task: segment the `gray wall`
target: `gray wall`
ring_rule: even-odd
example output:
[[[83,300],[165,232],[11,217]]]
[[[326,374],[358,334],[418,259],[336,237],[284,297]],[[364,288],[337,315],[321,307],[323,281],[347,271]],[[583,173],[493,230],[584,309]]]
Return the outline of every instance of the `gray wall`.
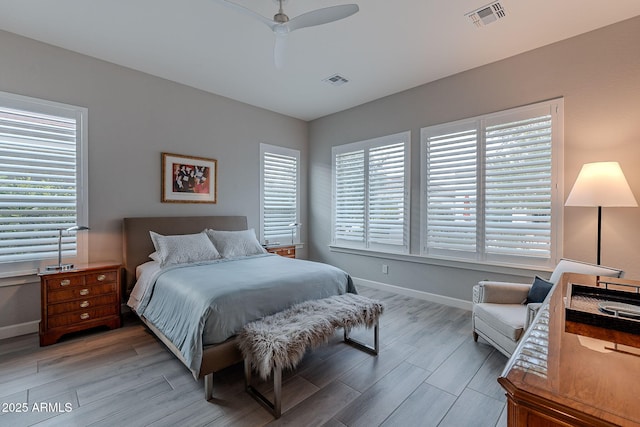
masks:
[[[234,214],[247,215],[250,227],[259,228],[259,143],[264,142],[301,150],[301,170],[307,170],[308,126],[306,122],[247,105],[142,73],[5,32],[0,32],[0,91],[8,92],[86,107],[89,113],[89,231],[90,261],[121,260],[122,245],[120,232],[121,218],[128,216],[217,215]],[[161,204],[161,151],[218,159],[218,204]],[[33,283],[0,287],[0,327],[39,320],[39,285]],[[306,195],[303,191],[301,222],[306,225]],[[307,176],[302,174],[301,188],[307,188]],[[302,230],[302,242],[306,241],[305,226]],[[5,279],[0,285],[13,282]],[[27,282],[38,280],[32,276]]]
[[[583,163],[608,160],[619,161],[636,197],[640,201],[640,56],[640,17],[627,21],[456,75],[313,121],[310,125],[310,257],[347,269],[355,277],[470,301],[472,286],[481,279],[522,280],[522,276],[532,276],[535,272],[479,268],[448,263],[444,266],[333,252],[329,247],[331,231],[330,212],[325,208],[331,204],[331,146],[409,130],[412,132],[411,245],[413,255],[419,253],[420,151],[420,127],[466,118],[563,96],[565,111],[565,143],[564,188],[566,198]],[[640,278],[640,210],[636,208],[603,208],[602,264],[625,268],[628,278]],[[564,257],[590,262],[596,262],[596,208],[569,207],[564,210]],[[389,264],[388,275],[382,274],[381,264]]]
[[[412,252],[418,253],[419,232],[419,128],[561,96],[565,98],[565,195],[569,191],[583,163],[592,161],[619,160],[636,196],[640,200],[640,126],[636,125],[640,112],[640,54],[636,42],[640,39],[640,17],[597,31],[457,75],[307,123],[4,32],[0,32],[0,90],[89,108],[90,260],[121,260],[120,218],[127,216],[168,215],[247,214],[250,226],[259,227],[259,142],[265,142],[302,150],[302,189],[308,187],[310,198],[303,194],[302,231],[311,258],[341,266],[355,277],[469,301],[471,286],[481,278],[519,279],[527,272],[451,264],[444,265],[419,263],[332,252],[329,248],[331,188],[331,146],[408,130],[412,130]],[[160,204],[160,153],[164,151],[219,159],[218,205]],[[628,277],[639,278],[640,217],[638,208],[604,209],[603,240],[603,263],[625,268]],[[4,287],[12,280],[0,280],[0,329],[39,320],[39,289],[33,278],[26,278],[19,284]],[[595,261],[595,208],[565,208],[564,256],[587,261]],[[389,265],[389,275],[381,274],[382,263]]]

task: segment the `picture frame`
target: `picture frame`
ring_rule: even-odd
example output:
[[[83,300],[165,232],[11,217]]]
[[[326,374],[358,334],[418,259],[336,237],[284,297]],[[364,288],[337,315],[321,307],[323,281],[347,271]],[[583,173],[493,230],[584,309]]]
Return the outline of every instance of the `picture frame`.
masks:
[[[213,204],[217,203],[217,160],[213,159],[162,152],[162,203],[209,203]]]

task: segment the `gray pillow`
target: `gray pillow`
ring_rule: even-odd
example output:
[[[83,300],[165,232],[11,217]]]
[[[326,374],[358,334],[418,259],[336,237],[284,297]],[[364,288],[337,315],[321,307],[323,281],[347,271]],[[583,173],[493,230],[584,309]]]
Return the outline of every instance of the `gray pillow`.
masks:
[[[208,229],[205,231],[223,258],[232,258],[260,254],[267,252],[257,239],[253,228],[246,230],[238,231],[223,231]]]
[[[547,281],[537,276],[536,276],[532,285],[528,293],[526,303],[542,303],[553,286],[553,283]]]
[[[164,236],[150,231],[151,238],[157,253],[158,260],[161,266],[219,259],[220,255],[216,248],[206,234],[203,232],[197,234],[177,235]]]

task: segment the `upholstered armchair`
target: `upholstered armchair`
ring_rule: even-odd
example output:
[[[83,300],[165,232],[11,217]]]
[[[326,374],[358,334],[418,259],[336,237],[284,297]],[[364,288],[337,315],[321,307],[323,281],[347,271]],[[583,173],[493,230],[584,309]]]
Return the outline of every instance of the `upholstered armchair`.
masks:
[[[542,303],[526,303],[533,284],[528,284],[488,281],[480,281],[473,289],[472,329],[474,341],[481,337],[509,358],[517,346],[518,341],[536,316],[538,310]],[[555,285],[563,273],[567,272],[610,277],[622,277],[623,270],[566,259],[562,259],[555,268],[549,280],[551,284]]]

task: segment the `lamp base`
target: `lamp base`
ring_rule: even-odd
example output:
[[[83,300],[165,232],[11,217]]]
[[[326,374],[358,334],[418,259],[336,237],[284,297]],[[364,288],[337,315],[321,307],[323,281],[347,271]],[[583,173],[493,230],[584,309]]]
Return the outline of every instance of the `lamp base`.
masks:
[[[74,268],[74,264],[70,263],[66,263],[68,264],[50,265],[46,266],[46,270],[49,271],[61,271],[70,270]]]

